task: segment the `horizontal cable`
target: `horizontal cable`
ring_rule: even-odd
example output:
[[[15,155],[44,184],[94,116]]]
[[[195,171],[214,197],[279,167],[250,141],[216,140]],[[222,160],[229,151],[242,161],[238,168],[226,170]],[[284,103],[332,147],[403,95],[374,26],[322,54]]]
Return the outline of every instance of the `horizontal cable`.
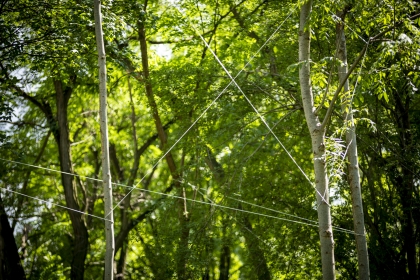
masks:
[[[294,215],[283,212],[273,209],[262,206],[248,202],[238,199],[233,198],[228,196],[225,196],[226,198],[234,200],[253,206],[270,211],[271,211],[284,215],[292,217],[313,223],[317,224],[318,226],[318,222],[316,221],[304,218]],[[356,234],[355,232],[347,229],[335,226],[332,226],[332,228],[338,231],[340,231],[352,234]]]
[[[270,208],[259,205],[242,200],[234,198],[224,195],[223,197],[233,200],[235,200],[239,202],[253,206],[270,211],[287,216],[302,220],[308,222],[307,225],[318,226],[319,223],[316,221],[300,217],[296,215],[294,215],[280,211]],[[335,226],[332,226],[332,228],[338,231],[344,232],[346,233],[360,235],[358,234],[357,234],[353,231],[343,228]],[[198,187],[193,185],[188,182],[183,181],[182,183],[186,183],[187,184],[193,188],[193,190],[196,190],[200,192]],[[284,219],[287,221],[294,222],[295,220]]]
[[[311,224],[303,222],[291,220],[270,215],[262,214],[262,213],[245,210],[213,203],[186,198],[180,196],[168,194],[161,192],[144,189],[132,186],[128,186],[123,184],[117,183],[112,183],[112,185],[118,186],[126,188],[135,189],[146,192],[150,193],[157,194],[172,198],[180,199],[212,206],[230,210],[256,215],[279,220],[293,222],[304,225],[319,226],[316,224]],[[76,174],[61,171],[43,167],[19,162],[0,158],[0,160],[8,162],[17,164],[24,165],[36,168],[69,175],[75,176],[86,179],[100,182],[104,182],[102,180]],[[105,218],[100,217],[89,214],[57,204],[54,205],[70,210],[95,217],[105,220]],[[351,234],[356,234],[349,230],[342,229],[335,227],[333,227],[337,230],[345,232]],[[29,197],[29,196],[13,191],[5,189],[5,190],[9,191]],[[46,201],[33,197],[30,197],[48,203],[51,202]],[[252,203],[241,201],[243,202],[252,205]],[[276,211],[278,210],[269,209],[272,211]],[[304,219],[297,216],[300,219]],[[264,209],[265,207],[260,206]],[[191,184],[188,185],[192,186]],[[316,223],[315,221],[312,222]]]
[[[35,197],[31,196],[18,192],[11,190],[6,188],[0,187],[0,189],[16,194],[26,197],[34,199],[45,203],[49,204],[75,212],[79,213],[83,215],[87,215],[93,217],[103,220],[112,222],[112,221],[99,216],[94,215],[68,207],[58,204],[51,202]]]

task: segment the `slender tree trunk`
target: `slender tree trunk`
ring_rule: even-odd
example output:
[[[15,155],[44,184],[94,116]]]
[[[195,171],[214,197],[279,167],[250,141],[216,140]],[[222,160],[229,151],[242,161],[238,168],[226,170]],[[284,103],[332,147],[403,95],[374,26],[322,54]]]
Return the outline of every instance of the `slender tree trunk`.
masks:
[[[137,26],[141,53],[143,72],[143,76],[145,84],[146,94],[155,124],[160,141],[162,151],[164,151],[167,140],[166,134],[160,118],[153,92],[152,84],[150,80],[146,35],[145,30],[144,22],[139,19]],[[181,233],[178,249],[177,266],[177,275],[178,279],[188,279],[187,270],[188,255],[189,251],[188,246],[188,241],[190,232],[188,223],[189,219],[188,214],[185,210],[184,200],[180,199],[178,200],[179,218]],[[179,191],[178,195],[182,197],[186,197],[179,182],[179,176],[176,165],[171,152],[168,152],[165,158],[175,185]],[[147,7],[147,0],[144,9],[145,11]]]
[[[69,134],[67,110],[70,97],[73,90],[71,86],[65,87],[63,90],[63,85],[61,81],[57,80],[54,83],[56,95],[57,115],[57,119],[58,133],[54,135],[58,145],[59,152],[60,168],[62,172],[73,173],[71,160]],[[84,279],[84,265],[86,257],[88,245],[88,234],[87,229],[81,214],[70,210],[68,212],[71,220],[74,234],[74,244],[71,268],[71,279],[78,280]],[[75,186],[73,176],[68,174],[62,173],[61,176],[65,197],[67,207],[80,211],[80,210],[75,193]],[[74,76],[70,80],[75,80]]]
[[[45,115],[48,124],[53,134],[58,147],[60,167],[60,171],[65,172],[61,174],[61,178],[67,207],[80,211],[80,209],[75,192],[75,186],[73,176],[65,173],[73,173],[71,161],[69,133],[67,109],[68,111],[68,103],[72,93],[76,78],[76,76],[71,76],[69,83],[73,84],[64,88],[62,81],[58,80],[53,81],[55,92],[57,113],[55,118],[48,100],[43,99],[39,100],[29,95],[17,86],[12,86],[19,94],[39,108]],[[74,211],[68,210],[73,230],[73,242],[74,242],[70,276],[71,278],[76,280],[83,279],[84,275],[84,264],[86,257],[88,245],[88,234],[86,226],[81,214]]]
[[[340,21],[336,26],[336,34],[337,58],[342,62],[338,68],[339,83],[345,82],[343,88],[345,93],[343,99],[342,106],[343,118],[346,124],[346,140],[348,164],[348,178],[350,187],[352,202],[353,218],[356,243],[358,260],[358,274],[360,280],[366,280],[370,278],[369,261],[365,232],[363,206],[361,192],[358,158],[356,134],[352,110],[352,97],[348,94],[350,89],[348,79],[346,79],[347,73],[348,72],[347,63],[346,38],[344,32],[344,25]],[[339,14],[339,15],[344,22],[346,10],[345,10]]]
[[[120,256],[118,260],[117,267],[117,272],[116,279],[121,280],[125,279],[124,278],[125,269],[126,263],[127,249],[129,240],[125,239],[123,244],[120,250]]]
[[[0,280],[6,280],[10,279],[17,280],[26,279],[25,275],[18,252],[18,250],[13,233],[13,231],[9,224],[8,217],[5,211],[2,199],[0,194]]]
[[[228,280],[229,278],[230,263],[231,259],[230,258],[230,254],[231,254],[229,246],[226,244],[224,244],[221,251],[220,261],[219,270],[220,271],[219,280]]]
[[[312,142],[312,150],[314,159],[315,183],[317,194],[319,232],[321,247],[322,271],[324,280],[335,279],[334,245],[332,227],[331,221],[330,208],[328,203],[329,199],[328,179],[326,169],[325,146],[324,142],[325,138],[325,128],[322,126],[316,113],[316,109],[314,105],[311,85],[310,70],[310,34],[309,19],[312,8],[312,1],[309,1],[302,5],[300,13],[299,40],[299,60],[300,64],[299,73],[301,92],[305,116]]]
[[[95,30],[98,54],[99,74],[100,111],[101,146],[102,148],[102,167],[105,211],[105,218],[107,219],[105,222],[106,247],[105,260],[105,272],[104,279],[112,280],[114,275],[113,268],[115,244],[114,237],[113,207],[112,200],[112,189],[109,152],[108,130],[107,115],[107,97],[106,74],[106,56],[103,37],[102,27],[101,0],[95,0],[94,3]]]

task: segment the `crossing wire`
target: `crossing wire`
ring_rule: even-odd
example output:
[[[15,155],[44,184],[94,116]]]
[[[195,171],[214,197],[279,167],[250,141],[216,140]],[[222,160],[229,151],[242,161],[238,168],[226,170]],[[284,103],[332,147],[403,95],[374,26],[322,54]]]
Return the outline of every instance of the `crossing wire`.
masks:
[[[181,140],[192,128],[206,113],[216,102],[221,96],[232,84],[236,84],[235,80],[248,66],[258,54],[268,43],[277,33],[285,22],[292,14],[296,10],[296,6],[289,14],[285,19],[275,30],[272,34],[264,43],[251,57],[241,70],[237,73],[235,77],[230,76],[231,80],[229,83],[216,97],[205,109],[199,116],[191,125],[175,142],[158,160],[145,174],[136,184],[133,189],[128,192],[117,204],[112,210],[111,212],[106,215],[106,217],[120,205],[129,195],[153,170],[168,154]],[[203,37],[196,31],[200,37],[206,44],[211,52],[214,54],[213,52],[205,41]],[[175,7],[177,11],[181,14],[182,17],[185,21],[184,17],[177,7]]]
[[[312,226],[319,226],[316,224],[311,224],[307,222],[303,222],[279,217],[274,216],[252,211],[245,210],[214,203],[214,202],[211,203],[203,201],[187,198],[176,195],[169,194],[161,192],[144,189],[132,186],[128,186],[120,183],[112,183],[112,185],[138,190],[150,193],[157,194],[171,198],[180,199],[202,204],[234,211],[241,212],[249,214],[256,215],[268,218],[305,225]],[[62,171],[44,167],[1,158],[0,160],[7,162],[31,167],[49,171],[73,176],[85,179],[99,182],[103,182],[103,180],[81,175],[65,172]],[[104,218],[90,214],[54,203],[14,191],[9,189],[1,188],[1,189],[21,195],[60,207],[65,209],[87,215],[104,220],[106,220],[106,217]],[[344,232],[348,234],[356,234],[355,232],[340,228],[334,227],[336,230]],[[268,210],[275,212],[279,212],[279,211],[265,207],[262,207]],[[251,205],[256,205],[245,201],[241,201]],[[295,216],[300,219],[304,220],[306,219],[301,217]],[[312,221],[314,223],[318,222]]]
[[[109,221],[108,219],[98,216],[92,214],[86,213],[82,211],[68,207],[55,203],[48,201],[32,196],[18,192],[11,190],[6,188],[0,187],[0,189],[16,194],[26,197],[34,199],[42,202],[56,206],[62,208],[75,212],[79,213],[83,215],[86,215],[97,218],[102,220]]]
[[[250,100],[237,83],[235,79],[226,68],[219,58],[214,52],[210,46],[201,34],[190,24],[189,25],[196,33],[200,38],[222,68],[231,80],[232,82],[238,89],[247,101],[270,132],[286,153],[301,172],[310,184],[315,190],[324,202],[329,206],[331,205],[327,202],[325,198],[325,194],[323,195],[318,191],[308,176],[299,165],[287,149],[279,139],[272,129]],[[289,18],[294,11],[294,8],[280,25],[280,26]],[[177,7],[177,11],[184,17],[179,9]],[[260,51],[266,44],[266,43],[258,50]],[[273,35],[268,38],[271,39]],[[279,29],[278,27],[276,31]]]

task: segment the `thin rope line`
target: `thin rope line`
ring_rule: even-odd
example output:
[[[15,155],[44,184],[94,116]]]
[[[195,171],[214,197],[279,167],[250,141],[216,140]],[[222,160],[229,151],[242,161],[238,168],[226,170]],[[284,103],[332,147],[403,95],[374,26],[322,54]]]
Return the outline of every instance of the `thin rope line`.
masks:
[[[100,182],[104,182],[102,180],[94,178],[76,174],[61,171],[43,167],[30,164],[23,163],[15,161],[8,160],[0,158],[0,160],[1,160],[18,164],[29,166],[36,168],[50,171],[58,173],[61,173],[78,177],[82,178],[96,181]],[[184,197],[180,197],[175,195],[166,194],[161,192],[144,189],[132,186],[125,185],[120,183],[111,183],[114,185],[122,187],[129,188],[132,190],[136,189],[147,192],[163,195],[170,197],[179,198],[184,199]],[[194,201],[199,203],[203,203],[200,201],[198,201],[186,198],[187,200]],[[258,215],[261,213],[255,212],[250,212],[253,214]],[[215,206],[220,206],[216,204],[215,204]],[[179,181],[183,183],[185,182],[181,181]]]
[[[262,206],[255,204],[242,200],[227,196],[228,195],[222,195],[225,197],[229,199],[239,201],[239,202],[254,206],[263,209],[277,213],[288,216],[303,220],[308,222],[317,223],[316,221],[304,218],[290,214],[283,212],[270,208]],[[199,191],[200,188],[188,182],[182,181],[180,181],[180,182],[188,184],[190,186],[195,190]]]
[[[273,209],[255,204],[245,201],[238,199],[233,198],[228,196],[225,196],[226,198],[238,201],[242,203],[248,204],[259,208],[274,212],[285,215],[293,217],[299,219],[318,224],[320,224],[316,221],[304,218],[294,215],[283,212]],[[339,227],[335,226],[332,226],[332,228],[337,230],[353,234],[357,234],[354,231]]]
[[[96,181],[100,182],[104,182],[102,180],[85,176],[66,172],[61,171],[43,167],[30,164],[23,163],[15,161],[8,160],[1,158],[0,159],[0,160],[28,166],[36,168],[50,171],[58,173],[61,173],[78,177]],[[176,195],[172,195],[156,191],[149,190],[136,187],[132,186],[125,185],[120,183],[111,183],[114,185],[122,187],[129,188],[132,190],[136,189],[147,192],[157,194],[163,195],[169,197],[184,199],[188,200],[189,201],[193,201],[199,203],[208,204],[210,203],[204,203],[204,202],[191,199],[182,197]],[[227,208],[229,209],[241,211],[242,210],[228,207],[222,205],[214,204],[214,206],[218,207]],[[260,215],[262,213],[247,211],[248,213],[256,215]],[[72,209],[76,212],[77,210]],[[185,182],[179,181],[183,183]],[[275,218],[277,217],[272,217]],[[103,219],[105,218],[100,218]]]
[[[290,214],[280,211],[270,208],[262,206],[252,203],[242,200],[231,197],[224,195],[223,197],[234,200],[253,206],[270,211],[284,215],[303,220],[318,225],[320,224],[316,221],[304,218],[294,215]],[[355,234],[356,234],[354,231],[339,227],[335,226],[332,226],[332,228],[336,229],[336,230],[348,233]],[[199,190],[200,188],[188,182],[182,181],[182,183],[185,183],[192,187],[194,191],[195,189],[198,191],[202,194]]]
[[[270,132],[281,146],[283,149],[295,164],[308,181],[315,190],[319,195],[324,202],[330,207],[329,203],[327,202],[325,198],[316,188],[313,184],[312,182],[303,170],[298,164],[293,157],[272,130],[263,117],[245,94],[227,69],[202,36],[202,35],[198,33],[194,27],[190,25],[201,39],[206,46],[215,58],[216,60],[232,81],[242,94],[261,120],[269,130]],[[289,17],[291,14],[290,12]],[[285,22],[284,20],[283,23]]]
[[[267,44],[271,40],[281,27],[288,18],[289,18],[296,8],[285,18],[285,19],[277,28],[273,33],[255,53],[251,57],[249,60],[237,74],[233,79],[231,76],[231,81],[217,96],[192,124],[180,137],[167,151],[146,173],[134,187],[135,188],[144,180],[159,163],[175,146],[204,115],[210,108],[220,97],[227,90],[231,84],[236,84],[235,80],[246,68],[256,56]],[[111,212],[115,210],[122,202],[133,190],[132,189],[118,202]],[[181,15],[184,20],[185,20],[184,16],[179,10],[177,6],[176,9]],[[207,42],[205,42],[211,52],[213,52],[208,45]],[[205,41],[201,35],[198,32],[197,34]],[[104,217],[106,217],[111,213],[109,213]]]
[[[13,193],[30,198],[46,203],[51,204],[55,206],[69,210],[75,212],[79,213],[83,215],[87,215],[93,217],[103,220],[112,222],[114,222],[105,218],[94,215],[87,213],[71,208],[58,204],[44,200],[43,200],[39,198],[27,195],[22,193],[7,189],[7,188],[0,187],[3,190]]]
[[[243,203],[253,206],[270,211],[278,213],[284,215],[299,219],[309,222],[316,223],[319,223],[315,221],[290,214],[273,209],[263,206],[262,206],[255,204],[239,199],[234,198],[227,196],[225,196],[226,198],[237,201]]]
[[[27,166],[45,170],[64,174],[82,178],[92,180],[92,181],[103,182],[103,180],[86,176],[81,175],[73,173],[70,173],[54,169],[52,169],[44,167],[21,162],[0,158],[0,160],[12,163],[14,163]],[[117,183],[113,183],[111,184],[115,184]]]
[[[156,191],[149,190],[117,183],[111,183],[114,185],[122,187],[129,188],[133,190],[135,189],[146,192],[162,195],[167,197],[181,199],[189,201],[226,209],[266,217],[284,221],[288,221],[297,223],[305,225],[318,226],[316,225],[287,219],[260,213],[226,206],[214,203],[210,203],[206,202],[169,194]],[[61,173],[78,177],[96,181],[102,182],[102,180],[81,175],[69,173],[39,166],[4,159],[0,157],[0,160],[33,167],[58,173]],[[6,189],[4,190],[8,191],[13,192],[48,203],[50,203],[60,207],[86,215],[92,216],[101,219],[109,221],[105,218],[100,217],[73,209],[57,204],[56,204],[23,194],[13,191]],[[351,234],[356,234],[349,230],[343,229],[339,230],[341,228],[332,227],[340,231],[342,231]],[[271,209],[275,212],[276,210]]]
[[[215,202],[209,203],[204,202],[200,201],[194,200],[192,201],[199,202],[205,204],[216,206],[223,208],[251,214],[256,214],[260,216],[272,218],[283,221],[289,222],[296,223],[309,226],[317,227],[319,226],[318,222],[312,221],[312,222],[316,224],[309,223],[283,218],[278,217],[250,211],[247,210],[230,207],[218,204],[213,203]],[[357,234],[353,231],[337,227],[332,226],[336,231],[340,231],[349,234],[361,235]],[[182,199],[184,198],[180,197],[178,197]],[[186,200],[190,200],[192,199],[188,199]],[[197,190],[201,193],[198,189]],[[299,218],[302,219],[304,218]]]

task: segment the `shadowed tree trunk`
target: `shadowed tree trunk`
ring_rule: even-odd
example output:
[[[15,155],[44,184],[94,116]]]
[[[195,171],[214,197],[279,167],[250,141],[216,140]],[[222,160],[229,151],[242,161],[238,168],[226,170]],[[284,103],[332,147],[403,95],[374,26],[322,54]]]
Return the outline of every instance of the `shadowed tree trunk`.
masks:
[[[58,145],[59,152],[60,170],[66,173],[74,173],[72,167],[70,149],[68,118],[68,103],[73,90],[72,86],[67,86],[63,88],[63,83],[59,80],[55,80],[54,84],[56,96],[57,116],[57,125],[58,133],[54,134],[56,136],[55,139]],[[73,253],[71,267],[71,279],[78,280],[84,278],[84,267],[88,245],[88,232],[81,214],[75,211],[67,210],[72,223],[74,237]],[[61,173],[61,178],[65,194],[66,206],[72,209],[80,210],[75,191],[76,186],[72,175]],[[71,82],[75,82],[76,77],[72,77]]]
[[[247,214],[242,214],[241,222],[243,223],[243,228],[242,232],[245,238],[248,250],[250,254],[250,258],[256,274],[258,279],[259,280],[270,280],[271,276],[268,267],[264,254],[260,247],[259,243],[260,243],[257,237],[253,232],[252,225],[248,218]]]
[[[220,262],[219,269],[220,273],[219,280],[227,280],[229,279],[230,261],[230,249],[228,245],[223,245],[221,252]]]
[[[393,113],[399,136],[399,153],[392,177],[393,182],[400,197],[402,208],[402,223],[401,227],[403,240],[403,249],[406,254],[408,269],[408,279],[419,280],[417,266],[420,266],[416,252],[415,223],[413,218],[413,214],[415,202],[414,196],[415,190],[415,181],[414,174],[411,169],[415,165],[412,153],[412,132],[410,120],[411,93],[405,92],[407,88],[405,84],[399,89],[393,89],[392,93],[395,103]]]
[[[2,199],[0,194],[0,280],[17,280],[26,279],[25,275],[18,252],[18,250],[13,233],[13,231],[9,224],[8,217],[5,211]]]
[[[21,96],[39,108],[44,114],[48,125],[52,132],[58,147],[60,167],[60,171],[65,172],[61,174],[61,178],[67,207],[80,211],[80,207],[77,201],[76,192],[76,188],[73,176],[65,173],[73,173],[71,158],[70,147],[68,119],[68,104],[76,82],[76,76],[71,76],[69,80],[69,85],[64,86],[62,80],[53,80],[55,92],[56,106],[57,112],[55,117],[51,107],[47,99],[37,99],[29,95],[19,87],[15,85],[11,85],[17,92]],[[84,275],[84,265],[86,257],[88,245],[88,232],[84,221],[81,214],[74,211],[68,210],[73,230],[73,242],[74,242],[70,276],[71,278],[76,280],[83,279]]]

